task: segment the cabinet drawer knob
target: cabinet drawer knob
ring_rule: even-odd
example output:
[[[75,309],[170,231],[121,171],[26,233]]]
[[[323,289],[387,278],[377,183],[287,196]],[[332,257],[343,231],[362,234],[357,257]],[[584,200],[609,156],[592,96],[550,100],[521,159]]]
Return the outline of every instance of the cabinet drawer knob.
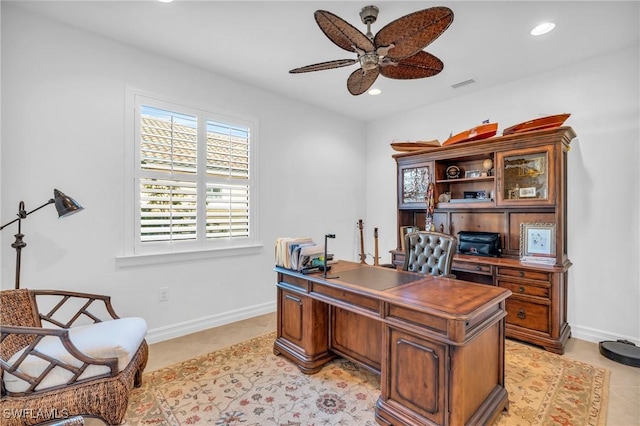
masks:
[[[524,277],[525,276],[525,272],[524,271],[520,271],[519,274],[520,277]]]
[[[521,285],[518,289],[518,290],[520,293],[524,293],[525,292],[525,288],[522,286]]]
[[[517,316],[520,319],[524,319],[526,318],[526,314],[524,309],[520,308],[518,311]]]
[[[477,265],[476,268],[477,271],[481,271],[482,269],[483,268],[479,265]]]

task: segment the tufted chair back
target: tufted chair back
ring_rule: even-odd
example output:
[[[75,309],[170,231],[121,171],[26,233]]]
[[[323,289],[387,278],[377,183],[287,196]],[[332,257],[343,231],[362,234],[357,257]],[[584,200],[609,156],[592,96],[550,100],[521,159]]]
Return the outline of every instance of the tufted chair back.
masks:
[[[437,232],[419,231],[410,233],[405,236],[405,258],[403,269],[407,271],[417,272],[430,275],[453,277],[451,274],[452,261],[457,241],[455,236]]]

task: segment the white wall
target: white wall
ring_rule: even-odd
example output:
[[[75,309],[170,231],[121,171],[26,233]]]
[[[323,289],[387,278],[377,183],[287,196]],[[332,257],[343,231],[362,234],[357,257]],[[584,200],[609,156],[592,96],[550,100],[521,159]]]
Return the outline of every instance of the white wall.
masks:
[[[22,225],[28,247],[23,250],[22,287],[63,289],[112,295],[118,314],[144,316],[150,326],[151,341],[275,310],[274,241],[279,236],[310,236],[320,243],[328,231],[336,234],[329,247],[339,258],[352,259],[357,250],[353,237],[356,220],[364,216],[365,126],[342,117],[148,53],[57,24],[2,3],[2,224],[14,218],[21,199],[30,210],[51,198],[54,186],[73,197],[85,207],[84,212],[58,221],[52,206],[31,216]],[[259,119],[259,223],[263,247],[260,253],[246,257],[227,257],[144,266],[122,267],[114,260],[123,253],[125,149],[125,106],[126,87],[130,86],[231,115],[244,115]],[[16,228],[2,231],[2,289],[14,287],[15,251],[10,248]],[[169,286],[170,301],[158,302],[159,288]]]
[[[389,145],[390,141],[440,140],[481,123],[485,119],[499,122],[499,131],[514,124],[540,116],[567,112],[572,114],[565,124],[573,127],[579,138],[572,142],[569,155],[568,198],[568,253],[573,265],[569,273],[568,319],[575,337],[596,342],[605,338],[626,338],[640,343],[640,240],[639,236],[640,150],[639,48],[635,47],[561,68],[541,75],[473,94],[465,94],[462,87],[460,97],[367,124],[367,224],[380,227],[380,247],[383,254],[396,247],[395,233],[396,211],[395,161],[391,157],[394,152]]]

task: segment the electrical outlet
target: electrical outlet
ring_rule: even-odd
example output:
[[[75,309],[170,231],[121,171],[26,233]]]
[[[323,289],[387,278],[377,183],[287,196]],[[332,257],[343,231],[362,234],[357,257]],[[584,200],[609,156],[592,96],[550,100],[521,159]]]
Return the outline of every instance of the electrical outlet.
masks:
[[[161,287],[159,290],[159,301],[168,301],[169,299],[169,288],[167,287]]]

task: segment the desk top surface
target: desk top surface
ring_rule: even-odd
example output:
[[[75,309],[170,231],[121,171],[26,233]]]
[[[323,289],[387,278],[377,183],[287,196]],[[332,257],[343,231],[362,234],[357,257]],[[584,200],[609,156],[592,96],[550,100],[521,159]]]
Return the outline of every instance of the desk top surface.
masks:
[[[396,270],[388,268],[364,267],[358,267],[354,269],[340,271],[334,279],[337,281],[381,291],[393,288],[400,285],[421,280],[425,277],[414,274],[410,274],[398,273]]]
[[[502,288],[489,285],[473,283],[461,280],[429,276],[416,273],[343,261],[333,264],[325,279],[322,273],[304,275],[300,273],[280,268],[275,269],[285,274],[301,276],[313,282],[337,288],[344,288],[356,293],[382,300],[409,306],[420,310],[436,312],[440,315],[457,317],[470,315],[475,312],[503,301],[511,295],[511,291]]]

